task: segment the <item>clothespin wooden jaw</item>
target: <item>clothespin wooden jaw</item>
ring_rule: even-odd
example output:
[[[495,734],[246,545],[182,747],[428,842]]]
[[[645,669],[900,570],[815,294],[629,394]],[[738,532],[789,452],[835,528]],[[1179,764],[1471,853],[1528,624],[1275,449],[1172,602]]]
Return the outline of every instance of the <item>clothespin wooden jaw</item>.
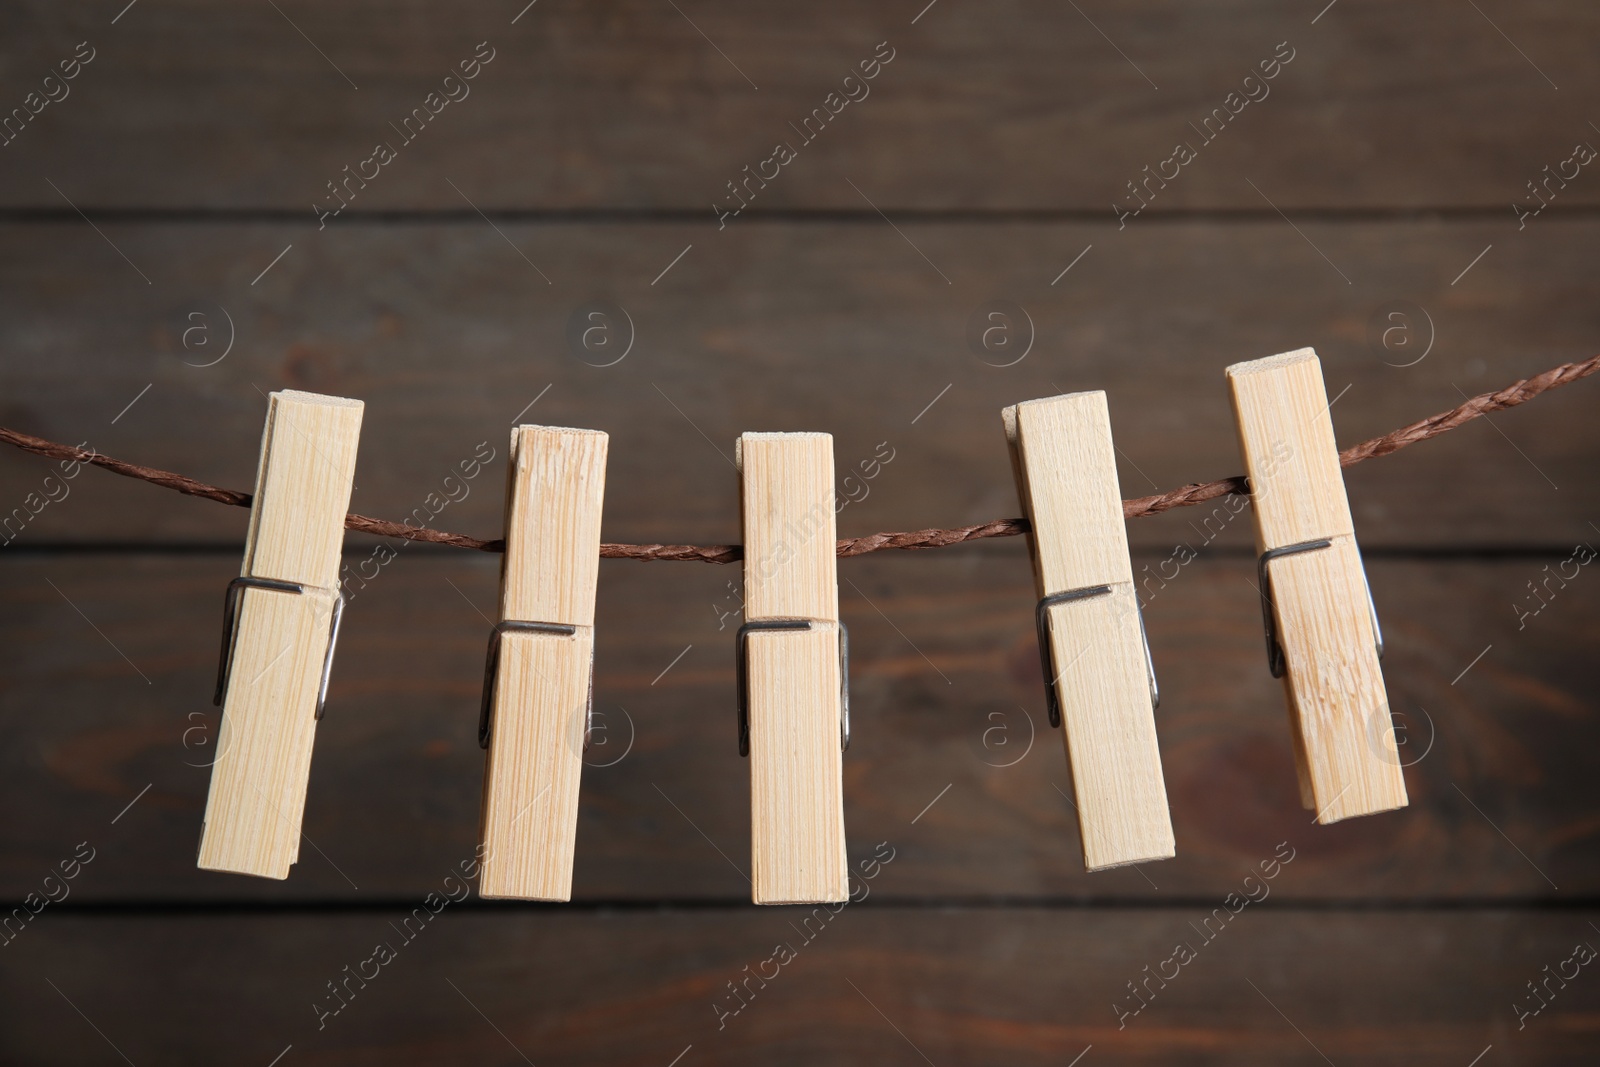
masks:
[[[480,743],[488,749],[483,799],[480,892],[482,897],[570,901],[583,749],[587,746],[593,699],[594,616],[608,435],[598,431],[520,425],[511,433],[500,620],[491,635],[479,732]]]
[[[1323,823],[1403,807],[1408,801],[1379,661],[1382,639],[1353,528],[1320,362],[1311,348],[1229,366],[1227,372],[1252,499],[1259,555],[1258,580],[1266,624],[1269,667],[1285,681],[1302,803]]]
[[[838,605],[832,436],[819,433],[745,433],[738,441],[745,576],[745,623],[737,638],[741,704],[740,743],[750,760],[752,804],[752,900],[758,904],[842,902],[849,899],[842,798],[842,750],[848,739],[846,640]]]
[[[287,390],[270,394],[241,576],[228,586],[216,702],[224,705],[197,862],[200,868],[284,879],[297,858],[316,722],[320,718],[343,601],[338,585],[340,556],[363,409],[360,401]]]
[[[1002,412],[1019,496],[1033,528],[1029,540],[1039,598],[1036,617],[1051,725],[1060,724],[1071,770],[1086,869],[1094,870],[1174,856],[1174,842],[1153,716],[1158,695],[1128,550],[1105,394],[1096,390],[1021,403]]]

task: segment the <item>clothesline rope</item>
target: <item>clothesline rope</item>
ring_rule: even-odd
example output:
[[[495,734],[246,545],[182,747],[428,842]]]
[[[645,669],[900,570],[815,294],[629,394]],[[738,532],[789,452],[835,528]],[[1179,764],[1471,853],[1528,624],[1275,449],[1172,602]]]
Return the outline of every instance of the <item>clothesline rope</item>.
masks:
[[[1498,390],[1473,397],[1458,406],[1341,451],[1340,464],[1345,467],[1390,454],[1415,443],[1435,437],[1482,416],[1523,404],[1546,392],[1600,371],[1600,354],[1581,362],[1564,364]],[[0,441],[37,455],[88,464],[186,494],[240,507],[251,506],[251,494],[216,487],[183,475],[118,460],[91,450],[49,441],[0,426]],[[850,557],[887,549],[932,549],[987,538],[1026,534],[1030,526],[1024,518],[1013,518],[958,528],[879,533],[837,540],[837,556]],[[1246,494],[1249,486],[1242,475],[1201,483],[1194,483],[1161,494],[1122,501],[1124,517],[1142,517],[1198,504],[1233,493]],[[601,558],[695,561],[723,564],[743,559],[741,545],[686,545],[601,543]],[[347,514],[344,528],[364,533],[491,552],[504,552],[504,540],[487,540],[353,514]]]

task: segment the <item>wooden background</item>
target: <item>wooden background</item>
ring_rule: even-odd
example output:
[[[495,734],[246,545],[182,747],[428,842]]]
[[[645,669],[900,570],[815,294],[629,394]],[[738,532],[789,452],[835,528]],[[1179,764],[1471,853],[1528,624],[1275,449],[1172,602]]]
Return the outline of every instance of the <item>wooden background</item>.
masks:
[[[1321,353],[1343,446],[1596,349],[1600,176],[1585,169],[1520,229],[1512,205],[1580,142],[1600,143],[1600,9],[1552,0],[1004,3],[738,4],[682,0],[339,4],[97,0],[0,8],[0,107],[15,107],[83,40],[96,56],[0,155],[0,424],[248,490],[269,390],[293,386],[366,400],[354,510],[400,520],[486,441],[497,457],[431,524],[487,537],[499,532],[507,433],[515,417],[611,433],[606,540],[737,541],[733,439],[750,428],[831,431],[842,476],[878,452],[894,457],[838,516],[842,536],[1016,515],[999,408],[1060,390],[1107,389],[1128,497],[1238,471],[1223,366],[1310,344]],[[1020,539],[841,561],[841,606],[852,633],[854,740],[844,768],[851,859],[894,850],[870,890],[809,944],[793,929],[805,912],[748,904],[748,766],[737,756],[732,688],[737,568],[607,560],[600,571],[596,697],[606,731],[584,776],[572,905],[451,904],[409,944],[393,928],[474,851],[482,763],[474,733],[497,557],[411,545],[351,598],[313,766],[301,861],[284,884],[207,874],[193,865],[217,722],[210,698],[224,585],[237,571],[247,513],[89,470],[0,550],[0,891],[11,910],[86,842],[95,859],[0,951],[0,1058],[9,1063],[1055,1064],[1588,1064],[1600,1039],[1600,977],[1587,968],[1538,1006],[1526,988],[1600,936],[1600,792],[1595,783],[1600,582],[1589,569],[1536,601],[1528,589],[1600,532],[1598,385],[1587,382],[1349,473],[1348,486],[1388,644],[1385,675],[1406,743],[1409,809],[1323,829],[1298,808],[1281,691],[1265,670],[1247,518],[1209,525],[1196,509],[1130,523],[1136,570],[1154,576],[1181,542],[1200,556],[1152,590],[1145,617],[1165,700],[1157,715],[1179,857],[1138,869],[1083,873],[1059,740],[1044,723],[1026,555]],[[894,60],[738,217],[719,230],[711,204],[885,40]],[[326,229],[311,206],[484,40],[495,59]],[[1293,62],[1125,228],[1111,205],[1283,43]],[[633,343],[621,363],[568,345],[568,320],[599,300],[626,311]],[[1194,928],[1284,842],[1295,860],[1210,944]],[[716,1003],[783,940],[800,955],[719,1030]],[[399,956],[319,1029],[328,984],[387,939]],[[1115,1005],[1183,939],[1199,956],[1121,1028]],[[973,348],[968,321],[996,300],[1025,308],[1033,336],[1019,325],[1008,350]],[[42,488],[47,463],[0,454],[0,512]],[[1409,308],[1387,347],[1371,323],[1400,300]]]

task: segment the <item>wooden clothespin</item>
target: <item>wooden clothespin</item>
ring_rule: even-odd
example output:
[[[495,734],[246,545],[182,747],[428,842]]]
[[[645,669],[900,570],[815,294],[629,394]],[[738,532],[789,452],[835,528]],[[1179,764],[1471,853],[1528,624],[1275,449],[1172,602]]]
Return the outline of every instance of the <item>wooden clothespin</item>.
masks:
[[[343,605],[338,576],[345,518],[351,494],[363,404],[356,400],[285,390],[270,395],[241,576],[230,583],[226,597],[222,649],[215,701],[223,710],[197,863],[200,868],[284,879],[297,859],[315,729],[321,715]]]
[[[738,442],[744,552],[745,622],[737,634],[740,752],[751,760],[753,901],[758,904],[841,902],[849,898],[842,798],[842,752],[849,742],[847,634],[838,610],[833,450],[831,435],[820,433],[745,433]]]
[[[1284,679],[1303,803],[1322,824],[1406,806],[1408,801],[1379,662],[1383,640],[1353,529],[1320,363],[1313,349],[1307,348],[1226,368],[1250,487],[1257,535],[1258,571],[1270,670]]]
[[[1152,712],[1159,698],[1130,561],[1105,393],[1095,390],[1035,400],[1004,409],[1002,413],[1020,499],[1033,528],[1029,540],[1039,598],[1035,613],[1050,723],[1061,727],[1072,776],[1086,869],[1094,870],[1174,856],[1174,839]]]
[[[570,901],[583,751],[588,743],[593,697],[594,619],[608,435],[599,431],[524,425],[512,430],[499,622],[490,637],[479,731],[479,743],[488,749],[481,821],[482,857],[479,890],[481,897]]]

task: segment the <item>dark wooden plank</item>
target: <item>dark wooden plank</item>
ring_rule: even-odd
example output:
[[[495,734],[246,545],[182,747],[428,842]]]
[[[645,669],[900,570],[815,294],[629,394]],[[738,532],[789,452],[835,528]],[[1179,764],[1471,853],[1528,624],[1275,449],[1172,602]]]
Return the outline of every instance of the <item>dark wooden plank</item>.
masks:
[[[1141,554],[1148,627],[1164,696],[1158,724],[1179,852],[1175,861],[1090,875],[1083,873],[1060,738],[1044,724],[1027,560],[1015,544],[843,561],[843,612],[852,632],[853,743],[845,764],[846,823],[852,848],[887,838],[902,843],[900,893],[921,898],[1151,899],[1224,893],[1264,842],[1292,838],[1302,855],[1286,895],[1336,899],[1563,899],[1600,890],[1600,798],[1588,769],[1597,734],[1594,661],[1600,582],[1576,563],[1520,631],[1514,605],[1538,606],[1525,585],[1561,569],[1560,560],[1370,561],[1371,582],[1389,643],[1384,672],[1405,732],[1409,809],[1319,829],[1298,806],[1281,688],[1266,672],[1251,559],[1212,551],[1185,565]],[[0,806],[0,898],[18,899],[76,842],[89,838],[103,857],[74,889],[81,900],[359,900],[418,894],[474,843],[483,760],[474,733],[497,566],[492,557],[417,553],[399,557],[351,599],[312,770],[301,860],[286,884],[199,873],[192,865],[218,721],[210,704],[222,591],[237,564],[231,555],[172,557],[70,555],[13,557],[2,567]],[[591,750],[580,802],[575,899],[748,899],[748,769],[735,750],[732,654],[737,605],[731,567],[606,562],[599,587],[596,695],[605,741]]]
[[[1600,87],[1591,57],[1600,26],[1593,8],[1550,0],[1482,12],[1445,0],[1403,5],[1348,0],[1316,19],[1322,5],[1243,1],[1201,11],[1167,3],[938,7],[911,24],[920,4],[696,4],[680,13],[653,1],[594,7],[548,0],[512,23],[522,4],[478,1],[452,5],[227,5],[191,0],[138,7],[112,24],[116,2],[64,11],[43,2],[10,5],[0,26],[9,47],[3,106],[16,107],[85,39],[96,56],[8,147],[0,204],[68,211],[45,177],[81,206],[281,208],[314,219],[312,204],[386,139],[399,153],[355,198],[354,209],[468,209],[448,180],[484,208],[635,208],[689,210],[713,225],[712,205],[784,140],[799,152],[751,207],[869,210],[861,193],[886,209],[1062,209],[1104,212],[1186,141],[1198,153],[1150,207],[1250,209],[1290,208],[1474,206],[1502,212],[1509,223],[1527,184],[1596,137],[1580,104]],[[817,108],[882,41],[895,56],[810,145],[791,128]],[[393,129],[486,40],[496,58],[408,144]],[[1555,194],[1557,205],[1600,203],[1600,183],[1585,173]],[[1246,86],[1244,79],[1276,54],[1294,57],[1272,81]],[[1198,129],[1216,108],[1239,112],[1209,144]]]
[[[1575,946],[1600,944],[1593,923],[1600,912],[1318,913],[1275,908],[1278,893],[1302,876],[1298,859],[1249,891],[1266,898],[1231,915],[1223,902],[1131,912],[893,908],[875,901],[912,876],[895,860],[862,885],[870,896],[831,915],[794,908],[616,913],[470,910],[443,902],[446,875],[437,876],[440,912],[401,931],[406,910],[330,915],[91,917],[47,910],[7,948],[9,966],[0,972],[0,1046],[9,1061],[42,1064],[117,1062],[111,1044],[131,1062],[271,1062],[362,1064],[486,1063],[772,1064],[1067,1064],[1093,1046],[1082,1063],[1153,1064],[1469,1063],[1492,1047],[1493,1064],[1591,1063],[1600,1020],[1600,983],[1573,959]],[[1557,972],[1543,1010],[1520,1021],[1514,1006],[1536,1007],[1526,984]],[[736,998],[728,986],[760,972],[770,979]],[[1148,999],[1136,1016],[1128,983],[1148,980]],[[1188,946],[1187,964],[1174,962],[1177,945]],[[350,982],[337,1000],[327,984]]]
[[[731,441],[749,428],[833,431],[842,475],[881,454],[895,458],[839,517],[843,534],[954,525],[1018,514],[998,416],[1003,405],[1065,389],[1106,388],[1129,496],[1241,470],[1222,374],[1227,363],[1311,344],[1322,353],[1340,441],[1353,444],[1560,362],[1590,356],[1600,314],[1590,295],[1600,224],[1551,222],[1509,241],[1491,224],[1303,225],[1273,222],[1129,228],[1064,224],[912,226],[906,233],[951,280],[950,285],[887,225],[781,225],[731,229],[709,241],[689,226],[503,225],[504,234],[555,279],[550,286],[485,223],[330,230],[314,239],[281,225],[111,225],[106,234],[158,281],[150,287],[85,224],[0,226],[1,423],[237,488],[253,479],[266,391],[283,385],[361,397],[368,402],[353,508],[397,521],[449,493],[468,495],[431,518],[431,525],[489,536],[500,527],[500,475],[457,486],[444,481],[475,454],[502,456],[513,417],[600,428],[614,435],[604,535],[610,540],[723,542],[738,539]],[[1565,543],[1600,514],[1600,485],[1590,476],[1600,443],[1593,382],[1350,472],[1356,526],[1367,546]],[[27,524],[18,541],[242,539],[244,513],[91,472]],[[619,304],[634,325],[633,349],[613,367],[590,366],[567,349],[568,322],[599,296]],[[973,315],[997,298],[1018,304],[1034,322],[1035,343],[1025,358],[968,346]],[[1419,363],[1427,321],[1412,312],[1413,347],[1386,350],[1367,341],[1372,314],[1403,297],[1430,315],[1436,342]],[[0,452],[0,514],[9,516],[44,486],[40,460]],[[1132,523],[1134,544],[1168,548],[1198,517],[1191,513]],[[1050,283],[1090,243],[1094,248],[1056,285]],[[294,248],[257,283],[253,281],[291,242]]]

